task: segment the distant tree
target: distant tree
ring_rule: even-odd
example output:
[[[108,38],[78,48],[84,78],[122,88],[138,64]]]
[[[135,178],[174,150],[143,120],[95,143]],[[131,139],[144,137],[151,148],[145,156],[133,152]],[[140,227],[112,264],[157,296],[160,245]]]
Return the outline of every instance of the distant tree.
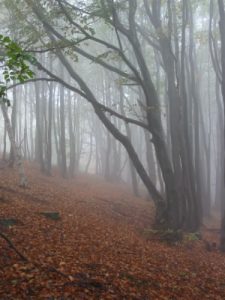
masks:
[[[33,64],[32,58],[29,54],[25,53],[19,45],[6,36],[0,35],[0,51],[1,55],[0,59],[1,63],[0,68],[1,75],[0,90],[0,103],[2,111],[6,129],[8,134],[15,161],[18,168],[20,180],[20,186],[26,187],[27,181],[24,170],[20,150],[16,144],[15,137],[12,126],[7,110],[7,106],[10,106],[10,101],[7,96],[7,91],[12,83],[13,82],[23,83],[27,80],[31,79],[34,74],[31,70],[27,62],[32,62]]]

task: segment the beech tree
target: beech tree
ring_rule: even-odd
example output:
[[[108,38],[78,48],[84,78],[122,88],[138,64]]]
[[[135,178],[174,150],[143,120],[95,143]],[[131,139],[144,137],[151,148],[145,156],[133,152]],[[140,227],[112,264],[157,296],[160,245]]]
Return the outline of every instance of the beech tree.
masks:
[[[126,149],[135,168],[155,202],[160,222],[164,222],[174,229],[178,229],[184,225],[192,230],[196,230],[200,224],[201,212],[201,206],[194,182],[194,163],[190,156],[192,151],[188,143],[189,137],[186,127],[187,109],[183,111],[183,117],[180,123],[179,103],[183,103],[182,107],[185,109],[185,91],[184,84],[179,84],[176,71],[177,67],[177,59],[171,48],[172,44],[171,36],[165,34],[162,26],[160,1],[152,1],[151,8],[148,2],[144,1],[143,6],[139,7],[136,1],[119,3],[112,1],[93,2],[89,12],[94,18],[100,15],[115,32],[117,40],[114,44],[97,37],[79,23],[75,22],[68,10],[69,7],[76,15],[80,10],[76,7],[61,1],[56,1],[60,10],[68,23],[78,31],[82,39],[86,39],[110,49],[119,56],[123,64],[130,71],[128,73],[90,54],[77,45],[71,46],[73,50],[87,58],[98,63],[110,71],[139,86],[146,109],[144,113],[146,117],[146,123],[138,124],[147,130],[151,136],[160,170],[162,174],[165,186],[165,198],[159,193],[145,169],[128,137],[121,133],[106,115],[107,107],[101,106],[93,93],[80,76],[69,63],[68,59],[60,48],[56,46],[56,54],[73,79],[77,82],[80,88],[78,92],[90,102],[99,118],[114,137],[122,143]],[[146,23],[155,29],[158,37],[155,49],[161,57],[168,83],[168,95],[170,107],[170,125],[172,160],[171,159],[161,118],[160,103],[154,82],[141,46],[141,35],[148,39],[149,35],[145,28],[139,26],[139,8],[144,9]],[[72,42],[46,20],[45,12],[41,6],[31,1],[26,1],[43,25],[49,38],[53,44],[60,41],[67,45]],[[128,42],[130,52],[135,60],[131,61],[124,52],[124,48]],[[185,2],[183,2],[183,20],[187,9]],[[185,24],[183,30],[183,47],[185,40]],[[139,123],[134,120],[124,120],[133,123]],[[181,60],[180,65],[184,71],[184,65]],[[46,70],[50,76],[55,76]],[[170,21],[167,26],[172,26]],[[167,10],[170,14],[170,6]],[[123,15],[123,21],[119,15]],[[178,129],[178,123],[182,124]],[[181,87],[180,92],[177,86]],[[115,115],[114,111],[109,112]],[[40,68],[44,67],[39,64]]]
[[[221,94],[218,85],[222,79],[220,64],[220,45],[215,43],[214,32],[215,21],[213,16],[209,14],[209,3],[205,1],[184,0],[120,1],[107,0],[95,1],[74,1],[58,0],[40,1],[24,0],[18,2],[6,1],[6,5],[19,25],[13,29],[19,41],[37,57],[33,64],[38,79],[44,81],[30,86],[30,90],[36,92],[35,99],[31,105],[34,109],[24,112],[30,116],[30,125],[26,133],[30,130],[31,141],[24,142],[24,147],[33,159],[34,155],[44,173],[50,175],[52,163],[57,163],[63,177],[74,176],[82,165],[85,157],[84,172],[95,169],[96,174],[104,176],[108,180],[122,180],[126,177],[132,184],[134,192],[137,196],[141,189],[140,179],[156,205],[156,223],[167,228],[195,231],[199,229],[203,219],[210,216],[214,203],[219,208],[222,197],[222,171],[220,151],[225,151],[221,141],[221,128],[223,104],[220,100]],[[35,118],[35,139],[33,135],[32,114]],[[212,71],[212,66],[216,69],[217,78]],[[211,51],[212,64],[209,59]],[[214,170],[215,163],[219,167]],[[205,30],[207,24],[209,31]]]
[[[22,161],[20,150],[16,143],[13,128],[8,115],[7,110],[7,106],[10,106],[10,101],[7,97],[7,91],[10,87],[9,84],[13,81],[17,81],[21,83],[33,77],[33,73],[30,69],[26,61],[31,62],[32,58],[29,54],[25,53],[19,45],[6,36],[0,35],[0,43],[1,61],[1,65],[0,67],[2,80],[0,86],[0,103],[5,125],[6,130],[8,134],[15,162],[17,166],[19,174],[20,180],[20,187],[27,187],[27,178],[26,178]]]

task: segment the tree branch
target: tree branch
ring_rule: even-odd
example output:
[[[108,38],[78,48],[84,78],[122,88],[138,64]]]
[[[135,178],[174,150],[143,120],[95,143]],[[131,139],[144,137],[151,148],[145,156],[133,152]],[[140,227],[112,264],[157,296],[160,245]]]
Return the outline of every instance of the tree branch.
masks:
[[[111,65],[96,57],[88,53],[82,49],[81,49],[75,45],[72,45],[73,49],[79,54],[96,63],[101,65],[107,69],[123,77],[133,81],[138,82],[139,80],[135,77],[122,71],[116,67]],[[66,43],[70,43],[70,41],[61,34],[48,22],[47,21],[43,13],[39,7],[33,2],[29,1],[30,0],[25,0],[27,4],[32,6],[33,13],[35,14],[42,23],[45,28],[47,32],[50,32],[56,37],[60,40]]]
[[[6,235],[1,232],[0,233],[0,237],[2,237],[8,244],[16,253],[22,260],[27,262],[29,261],[27,257],[26,257],[16,248],[12,242]]]
[[[63,46],[57,46],[45,49],[41,49],[37,50],[33,49],[27,49],[23,52],[36,53],[41,53],[52,52],[57,50],[57,48],[64,49],[72,47],[75,45],[77,45],[84,41],[88,40],[88,37],[84,37],[84,38],[79,40],[75,42],[69,42],[68,40],[68,44]]]
[[[50,82],[48,81],[52,82],[52,81],[54,82],[59,81],[52,78],[33,78],[35,79],[31,79],[24,81],[26,82],[13,84],[6,88],[8,89],[5,90],[9,90],[18,86],[23,85],[29,83],[40,81],[45,81]]]
[[[99,38],[97,38],[90,34],[85,30],[83,29],[81,25],[80,25],[72,19],[70,15],[62,4],[62,0],[57,0],[62,11],[70,23],[76,27],[89,39],[99,44],[103,45],[108,48],[113,50],[118,53],[125,63],[135,75],[140,83],[141,81],[141,77],[138,71],[132,63],[127,58],[124,53],[122,49],[121,41],[118,36],[118,32],[116,31],[117,36],[119,45],[119,48]]]
[[[73,86],[67,83],[59,77],[52,73],[44,67],[41,63],[37,62],[36,65],[39,69],[43,70],[45,73],[51,77],[53,79],[43,78],[32,79],[26,82],[33,82],[42,80],[47,81],[52,81],[57,82],[63,85],[67,88],[77,93],[81,96],[86,99],[90,102],[89,99],[86,94],[81,91]],[[124,122],[134,124],[146,130],[149,130],[148,125],[143,122],[125,116],[98,102],[96,102],[96,106],[104,112],[107,112],[112,115],[124,121]],[[16,84],[12,86],[11,87],[11,88],[16,86],[21,84]]]

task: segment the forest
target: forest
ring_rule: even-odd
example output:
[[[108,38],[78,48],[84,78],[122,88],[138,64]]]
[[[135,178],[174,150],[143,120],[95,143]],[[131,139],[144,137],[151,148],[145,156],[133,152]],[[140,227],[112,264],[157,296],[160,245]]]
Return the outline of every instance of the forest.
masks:
[[[225,0],[0,0],[0,299],[129,299],[133,300],[168,299],[225,299],[225,69]]]

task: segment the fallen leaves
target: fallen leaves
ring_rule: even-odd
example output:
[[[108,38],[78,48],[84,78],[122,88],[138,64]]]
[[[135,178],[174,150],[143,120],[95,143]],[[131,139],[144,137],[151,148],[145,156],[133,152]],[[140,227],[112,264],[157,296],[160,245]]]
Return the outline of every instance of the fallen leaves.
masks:
[[[22,191],[16,186],[16,178],[12,170],[5,170],[0,173],[1,186],[5,188],[4,195],[4,201],[0,201],[0,218],[21,220],[18,224],[3,228],[4,232],[21,252],[29,258],[29,262],[22,262],[16,254],[2,238],[0,242],[0,299],[61,299],[114,299],[197,299],[211,299],[216,300],[225,298],[225,257],[216,250],[209,253],[205,250],[204,243],[200,241],[191,241],[191,248],[186,247],[189,242],[175,246],[169,246],[159,241],[148,240],[140,233],[150,228],[154,213],[151,203],[133,197],[125,187],[112,185],[90,176],[66,181],[55,175],[51,178],[42,176],[35,167],[28,167],[30,188]],[[44,218],[42,212],[57,212],[61,219]]]

